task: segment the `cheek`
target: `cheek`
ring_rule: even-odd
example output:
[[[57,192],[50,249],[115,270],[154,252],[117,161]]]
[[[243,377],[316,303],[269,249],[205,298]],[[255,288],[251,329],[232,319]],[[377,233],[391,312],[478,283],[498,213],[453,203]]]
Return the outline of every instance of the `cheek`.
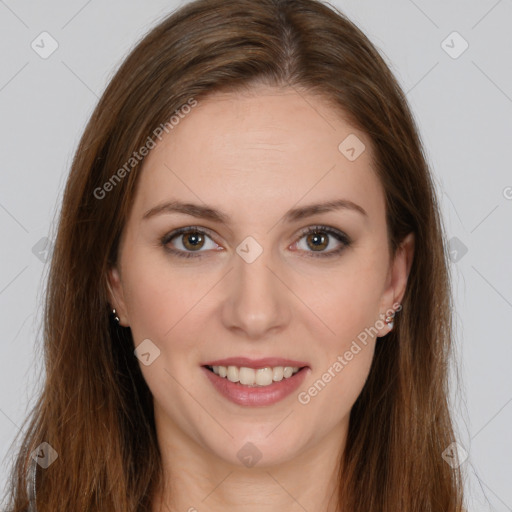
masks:
[[[125,296],[132,334],[136,345],[146,338],[153,340],[164,351],[169,352],[171,348],[185,350],[197,347],[193,334],[194,330],[202,331],[201,319],[208,313],[205,309],[209,301],[205,299],[218,279],[218,275],[201,274],[196,271],[173,266],[165,260],[165,256],[145,255],[143,251],[138,254],[134,252],[127,255],[128,266],[126,276]],[[178,345],[172,340],[181,340]]]
[[[323,353],[310,377],[299,392],[298,401],[312,416],[321,416],[324,426],[333,425],[349,415],[351,409],[361,392],[368,377],[372,363],[376,340],[362,331],[365,336],[359,336],[361,331],[360,327],[361,323],[359,319],[344,315],[335,326],[337,335],[334,340],[324,338]]]
[[[342,355],[343,364],[340,360],[335,361],[340,365],[330,363],[330,367],[312,385],[309,390],[310,394],[318,389],[316,397],[317,403],[315,405],[322,414],[326,423],[336,423],[341,418],[348,417],[353,406],[364,386],[370,370],[374,351],[374,342],[366,345],[359,344],[361,350],[349,361]]]
[[[344,300],[344,310],[342,314],[342,319],[348,322],[362,332],[364,329],[374,327],[375,323],[379,318],[379,309],[385,285],[386,271],[386,267],[387,261],[378,250],[368,250],[366,258],[362,258],[356,264],[352,266],[349,273],[345,276],[344,283],[339,283],[340,286],[344,286],[346,291],[350,296],[349,300]],[[359,333],[351,332],[354,337]]]
[[[328,276],[322,275],[314,279],[315,286],[311,286],[311,279],[296,280],[294,284],[297,294],[315,315],[310,316],[314,321],[309,325],[312,330],[316,326],[316,337],[321,336],[331,352],[341,350],[361,333],[374,326],[379,317],[379,306],[382,297],[384,269],[374,262],[363,264],[354,257],[352,261],[328,272]]]
[[[140,338],[151,338],[162,339],[183,314],[186,306],[181,283],[170,275],[167,267],[160,262],[146,256],[143,251],[137,252],[126,253],[126,268],[124,289],[126,306],[128,311],[130,327],[136,344]]]
[[[305,394],[301,403],[307,407],[306,401],[324,417],[326,421],[336,421],[349,412],[364,386],[371,367],[376,341],[376,323],[379,319],[379,307],[384,280],[385,269],[380,258],[375,251],[375,258],[363,258],[355,256],[330,273],[328,279],[322,278],[315,280],[318,286],[302,285],[303,296],[329,329],[312,329],[311,334],[317,341],[318,356],[316,368],[302,390]]]

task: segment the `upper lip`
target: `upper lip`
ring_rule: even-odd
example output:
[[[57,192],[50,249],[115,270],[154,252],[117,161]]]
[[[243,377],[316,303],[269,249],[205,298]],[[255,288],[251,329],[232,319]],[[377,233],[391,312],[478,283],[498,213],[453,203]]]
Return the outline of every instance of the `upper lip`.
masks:
[[[309,366],[306,362],[288,359],[273,357],[254,359],[243,357],[235,357],[229,358],[209,361],[203,364],[203,366],[232,366],[252,368],[255,369],[269,367],[276,367],[280,366],[287,367],[300,367],[298,368]]]

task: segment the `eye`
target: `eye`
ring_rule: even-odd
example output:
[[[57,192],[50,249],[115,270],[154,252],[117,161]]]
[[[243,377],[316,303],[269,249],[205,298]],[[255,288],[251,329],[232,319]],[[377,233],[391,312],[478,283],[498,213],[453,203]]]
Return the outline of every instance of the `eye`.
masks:
[[[292,246],[311,254],[307,256],[320,257],[328,257],[337,255],[343,251],[346,247],[350,246],[351,242],[350,238],[342,232],[326,226],[311,226],[301,233],[301,238]],[[325,250],[330,247],[332,250]],[[304,239],[304,244],[300,243]]]
[[[325,226],[312,226],[302,231],[300,238],[290,247],[297,248],[313,257],[329,257],[337,255],[342,252],[345,248],[351,245],[351,240],[346,234],[333,228]],[[195,226],[187,226],[176,230],[164,236],[161,240],[161,244],[166,250],[174,255],[187,258],[194,257],[200,257],[202,252],[210,250],[222,250],[222,248],[214,242],[209,234],[202,228]],[[304,238],[305,244],[301,243]],[[208,247],[208,240],[210,244]]]
[[[203,229],[193,226],[190,226],[178,229],[166,235],[162,238],[161,243],[169,252],[181,257],[196,257],[201,255],[193,253],[205,252],[200,249],[211,250],[217,250],[220,248]],[[175,238],[174,248],[168,246]],[[208,246],[208,240],[210,240],[210,246]]]

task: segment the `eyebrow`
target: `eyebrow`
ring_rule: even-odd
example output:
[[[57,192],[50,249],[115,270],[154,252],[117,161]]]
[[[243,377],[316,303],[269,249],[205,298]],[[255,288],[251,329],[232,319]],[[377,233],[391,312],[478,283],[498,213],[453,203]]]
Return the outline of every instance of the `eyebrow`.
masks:
[[[229,216],[223,212],[210,206],[182,202],[176,200],[163,203],[152,208],[143,215],[144,220],[148,219],[160,214],[173,213],[180,213],[199,218],[208,219],[212,221],[224,224],[229,224]],[[292,222],[321,213],[339,210],[353,211],[362,215],[368,217],[367,212],[359,205],[349,200],[342,199],[308,205],[291,209],[283,215],[284,222]]]

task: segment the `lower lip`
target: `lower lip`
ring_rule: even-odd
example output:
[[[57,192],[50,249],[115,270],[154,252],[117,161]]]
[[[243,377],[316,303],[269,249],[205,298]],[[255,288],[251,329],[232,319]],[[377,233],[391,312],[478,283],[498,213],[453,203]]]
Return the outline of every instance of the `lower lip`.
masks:
[[[291,377],[273,383],[267,386],[257,387],[251,387],[238,383],[234,383],[225,378],[219,376],[205,367],[201,367],[210,381],[219,393],[232,402],[239,405],[246,406],[266,406],[275,404],[295,391],[301,385],[305,378],[308,368],[304,367]]]

